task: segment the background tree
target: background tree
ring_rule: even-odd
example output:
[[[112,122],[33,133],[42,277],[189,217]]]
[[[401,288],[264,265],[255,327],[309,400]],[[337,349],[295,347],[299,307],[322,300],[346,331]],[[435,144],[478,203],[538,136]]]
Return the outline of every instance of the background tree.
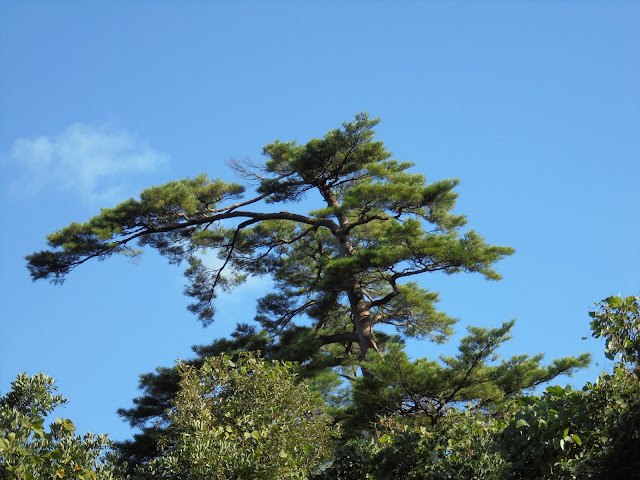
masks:
[[[318,471],[329,455],[332,438],[337,432],[306,382],[297,382],[291,365],[277,362],[267,363],[256,354],[244,352],[234,361],[223,355],[206,359],[199,369],[185,364],[180,365],[180,389],[168,414],[170,424],[162,440],[162,455],[150,462],[143,470],[151,478],[179,478],[184,480],[245,478],[260,479],[303,479]]]
[[[638,374],[638,353],[637,344],[640,333],[638,310],[639,297],[611,296],[596,304],[598,308],[590,312],[593,337],[605,337],[607,357],[618,360],[611,373],[602,372],[596,383],[588,383],[580,390],[556,386],[547,388],[541,397],[525,397],[520,400],[521,406],[510,423],[502,433],[501,445],[506,458],[510,461],[512,474],[518,478],[580,479],[584,478],[605,479],[615,478],[640,479],[640,460],[637,454],[640,450],[640,378]]]
[[[455,358],[445,357],[439,360],[417,359],[411,362],[398,343],[390,343],[382,356],[372,355],[366,365],[372,377],[352,378],[351,385],[336,381],[336,376],[330,366],[305,356],[308,350],[292,348],[292,344],[286,337],[274,342],[264,330],[260,332],[247,325],[240,325],[229,339],[220,339],[207,346],[194,347],[197,357],[187,363],[199,366],[208,358],[225,353],[233,357],[240,352],[261,350],[265,352],[265,358],[287,360],[291,358],[302,363],[298,370],[300,378],[307,379],[312,389],[324,399],[330,411],[343,427],[343,441],[350,437],[361,437],[364,430],[369,432],[381,417],[420,419],[420,425],[432,426],[446,417],[457,408],[466,408],[471,401],[475,411],[499,416],[510,400],[524,394],[526,390],[551,380],[561,374],[569,374],[588,363],[590,356],[570,357],[556,360],[549,366],[541,365],[542,355],[520,355],[499,362],[497,350],[503,342],[508,340],[513,322],[507,322],[502,327],[492,329],[470,328],[471,334],[461,341],[460,352]],[[119,451],[133,464],[144,462],[159,455],[157,440],[169,423],[166,413],[178,389],[179,374],[175,368],[160,368],[141,377],[140,385],[143,395],[134,400],[134,407],[118,411],[131,425],[143,429],[133,440],[118,444]]]
[[[609,297],[596,304],[597,309],[589,313],[592,319],[591,323],[592,335],[596,338],[604,337],[606,343],[605,354],[610,360],[616,360],[629,368],[640,376],[640,297],[634,296],[623,298],[619,295]]]
[[[46,417],[57,407],[66,403],[66,399],[60,395],[55,395],[54,379],[41,373],[30,377],[21,373],[12,384],[9,392],[0,398],[0,478],[7,479],[28,480],[47,479],[110,480],[116,478],[114,467],[109,456],[110,442],[106,436],[89,433],[81,437],[75,435],[75,426],[71,420],[56,418],[47,431],[44,425]]]
[[[243,352],[259,352],[266,361],[297,362],[297,378],[308,381],[309,386],[318,398],[324,398],[329,405],[335,405],[333,399],[342,382],[332,369],[334,365],[326,362],[327,356],[315,351],[313,345],[303,341],[306,337],[296,335],[297,330],[291,328],[283,331],[274,339],[264,330],[259,331],[253,326],[246,324],[239,324],[229,338],[219,339],[208,345],[193,346],[196,357],[183,363],[199,369],[207,359],[224,355],[234,360]],[[133,400],[134,406],[126,409],[119,409],[118,413],[129,422],[132,427],[140,429],[140,433],[136,433],[132,440],[116,443],[117,447],[123,459],[131,465],[145,463],[161,454],[158,448],[158,440],[170,423],[168,412],[172,407],[176,393],[180,390],[180,371],[175,367],[158,367],[156,371],[141,375],[139,385],[142,395]]]

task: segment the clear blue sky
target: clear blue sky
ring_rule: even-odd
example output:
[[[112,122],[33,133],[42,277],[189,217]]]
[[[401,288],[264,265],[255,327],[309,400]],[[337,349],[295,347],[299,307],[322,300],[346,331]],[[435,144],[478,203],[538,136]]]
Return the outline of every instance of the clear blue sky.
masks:
[[[235,323],[253,318],[253,301],[269,284],[259,279],[219,302],[217,322],[205,330],[185,308],[182,272],[150,252],[136,266],[119,257],[78,267],[63,286],[31,282],[22,256],[45,247],[45,235],[73,221],[81,221],[148,186],[204,172],[230,181],[234,177],[223,162],[232,157],[260,160],[261,145],[276,139],[305,141],[322,135],[362,110],[383,118],[377,134],[398,159],[415,162],[415,170],[433,179],[460,177],[458,213],[468,214],[469,225],[493,243],[513,246],[517,253],[497,266],[505,279],[490,283],[478,276],[422,277],[422,285],[441,292],[441,309],[459,318],[458,333],[469,324],[491,326],[516,317],[514,338],[503,354],[546,352],[548,359],[592,350],[596,364],[569,382],[579,387],[607,366],[600,341],[590,340],[587,312],[596,301],[611,294],[640,294],[640,3],[619,1],[353,2],[75,1],[38,2],[0,0],[0,153],[2,208],[0,295],[0,390],[5,393],[18,372],[51,374],[71,403],[57,415],[71,418],[80,428],[127,439],[130,432],[114,411],[132,404],[139,374],[191,355],[190,347],[230,333]],[[442,348],[423,342],[409,345],[412,356],[433,356],[454,350],[456,340]]]

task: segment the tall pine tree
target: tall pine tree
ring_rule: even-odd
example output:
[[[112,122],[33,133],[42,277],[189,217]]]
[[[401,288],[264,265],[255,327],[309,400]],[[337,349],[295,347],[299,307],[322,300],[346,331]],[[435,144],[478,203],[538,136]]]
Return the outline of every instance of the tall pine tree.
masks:
[[[310,334],[318,347],[339,346],[342,357],[354,356],[361,362],[369,350],[380,351],[375,329],[381,325],[393,325],[401,336],[445,340],[455,320],[434,308],[439,295],[422,287],[413,279],[430,272],[477,272],[494,281],[500,278],[492,265],[514,251],[510,247],[488,245],[475,231],[461,232],[466,217],[452,213],[457,194],[453,191],[458,181],[449,179],[428,183],[423,175],[408,171],[413,164],[391,159],[382,142],[374,140],[374,126],[379,122],[362,113],[351,122],[303,145],[278,141],[264,146],[265,166],[236,165],[243,178],[258,182],[257,194],[245,200],[245,187],[202,176],[168,183],[142,191],[139,200],[130,199],[113,208],[107,208],[84,224],[74,223],[46,237],[51,249],[27,256],[28,266],[34,279],[46,278],[60,283],[72,269],[91,259],[103,259],[114,254],[139,255],[136,245],[155,248],[173,263],[188,262],[186,294],[195,300],[189,307],[206,324],[213,320],[216,293],[239,284],[249,275],[272,275],[276,289],[259,300],[257,320],[272,334],[291,327],[301,316],[312,320]],[[306,213],[281,209],[285,205],[294,205],[311,193],[321,200],[314,211]],[[207,264],[200,254],[213,248],[221,259],[218,265]]]

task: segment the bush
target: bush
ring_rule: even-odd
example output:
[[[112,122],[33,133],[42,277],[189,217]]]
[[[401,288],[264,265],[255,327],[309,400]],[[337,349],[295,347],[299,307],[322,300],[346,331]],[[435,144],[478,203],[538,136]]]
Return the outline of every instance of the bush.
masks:
[[[153,478],[179,478],[185,480],[246,478],[257,479],[303,479],[320,468],[330,452],[330,446],[336,432],[307,383],[298,381],[290,363],[266,362],[254,353],[242,352],[234,362],[229,357],[221,356],[208,358],[200,369],[184,364],[180,366],[182,381],[173,408],[169,413],[171,423],[163,443],[163,456],[151,461],[145,470]]]
[[[54,379],[42,373],[30,377],[21,373],[12,384],[10,392],[0,398],[0,478],[14,478],[19,480],[46,479],[110,480],[115,478],[114,469],[110,461],[109,449],[111,444],[106,436],[89,433],[81,437],[75,435],[75,426],[71,420],[56,418],[47,431],[44,426],[45,417],[57,407],[67,402],[63,396],[55,394]]]

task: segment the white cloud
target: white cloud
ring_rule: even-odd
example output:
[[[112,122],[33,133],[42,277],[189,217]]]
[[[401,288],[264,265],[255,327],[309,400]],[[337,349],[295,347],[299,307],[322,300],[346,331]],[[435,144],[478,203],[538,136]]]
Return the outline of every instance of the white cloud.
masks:
[[[8,156],[11,163],[18,168],[24,175],[19,188],[31,193],[36,193],[46,188],[54,188],[60,191],[72,191],[92,201],[117,198],[121,192],[125,176],[138,173],[151,172],[167,160],[166,156],[150,148],[146,142],[129,133],[103,126],[92,126],[78,123],[70,126],[55,137],[20,138],[14,142]]]

